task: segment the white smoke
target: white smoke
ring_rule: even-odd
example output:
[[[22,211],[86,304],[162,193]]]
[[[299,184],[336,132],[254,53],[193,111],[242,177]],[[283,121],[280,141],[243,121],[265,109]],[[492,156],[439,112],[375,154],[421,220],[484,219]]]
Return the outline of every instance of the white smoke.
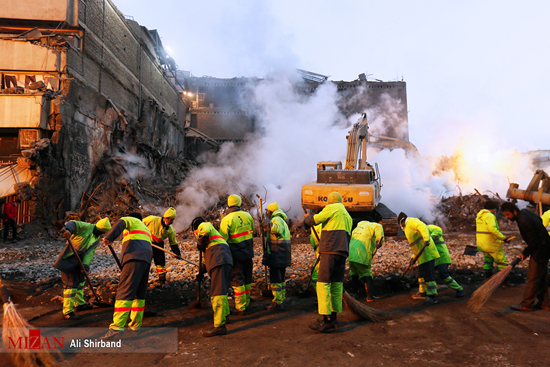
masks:
[[[345,127],[348,123],[343,120],[336,105],[336,87],[330,83],[322,84],[312,96],[304,96],[295,89],[295,73],[269,77],[252,87],[253,104],[258,108],[256,117],[259,133],[249,139],[249,143],[237,145],[230,143],[223,145],[218,153],[202,156],[203,166],[191,171],[187,179],[182,183],[178,197],[178,218],[175,225],[180,230],[187,227],[195,216],[203,214],[206,209],[217,203],[222,196],[234,193],[249,195],[258,194],[264,198],[267,189],[267,203],[277,201],[283,209],[293,208],[288,215],[298,215],[301,211],[301,186],[314,180],[316,175],[316,163],[321,160],[343,160],[345,156],[347,129],[334,123],[340,121]]]

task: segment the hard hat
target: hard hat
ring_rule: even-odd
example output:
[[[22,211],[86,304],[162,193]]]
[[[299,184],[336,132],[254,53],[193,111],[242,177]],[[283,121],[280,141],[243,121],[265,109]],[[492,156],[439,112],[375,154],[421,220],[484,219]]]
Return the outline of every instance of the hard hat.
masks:
[[[402,226],[406,223],[403,222],[407,219],[407,215],[403,212],[400,212],[399,216],[398,214],[398,223],[401,227]]]
[[[205,220],[201,217],[197,217],[193,219],[191,226],[193,231],[197,229],[201,223],[205,222]]]
[[[109,231],[111,228],[111,224],[108,217],[105,217],[97,222],[95,225],[100,231],[105,232]]]
[[[241,197],[237,195],[233,194],[228,197],[228,207],[232,207],[235,206],[240,207],[241,205]]]
[[[164,217],[167,218],[171,218],[175,219],[176,217],[176,209],[175,209],[172,207],[171,207],[164,213]]]
[[[275,213],[275,211],[280,209],[279,204],[276,202],[274,202],[272,203],[267,206],[267,210],[273,213],[274,211]]]
[[[328,195],[327,202],[328,204],[337,203],[341,203],[342,201],[342,197],[340,193],[336,192],[333,192]]]

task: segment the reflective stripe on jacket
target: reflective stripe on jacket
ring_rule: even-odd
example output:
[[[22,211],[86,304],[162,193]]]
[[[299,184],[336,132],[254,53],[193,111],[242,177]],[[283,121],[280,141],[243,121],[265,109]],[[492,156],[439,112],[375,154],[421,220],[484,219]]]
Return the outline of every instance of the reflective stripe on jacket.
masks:
[[[495,252],[502,249],[502,241],[507,237],[500,232],[496,216],[490,211],[486,209],[482,209],[476,216],[476,240],[479,251],[486,252]]]
[[[425,242],[429,242],[429,244],[423,251],[418,260],[419,265],[429,261],[434,260],[440,257],[435,245],[429,233],[427,225],[418,219],[412,217],[408,217],[405,222],[405,235],[411,247],[414,256],[416,257],[424,246]]]
[[[169,244],[172,246],[177,245],[176,234],[175,230],[172,225],[169,225],[167,229],[162,225],[162,217],[154,216],[149,216],[145,218],[144,217],[143,222],[149,230],[151,234],[152,241],[157,242],[163,242],[167,237],[169,240]]]
[[[353,222],[349,214],[342,203],[333,203],[325,206],[325,207],[320,213],[313,216],[314,224],[322,224],[322,232],[319,253],[330,253],[343,255],[347,256],[349,252],[349,243],[351,235],[351,231]]]
[[[233,265],[232,255],[228,245],[223,237],[214,227],[210,222],[202,222],[197,229],[198,239],[200,241],[207,238],[208,244],[204,253],[204,263],[209,274],[213,268],[226,264]]]
[[[435,266],[443,264],[451,264],[452,260],[446,244],[443,237],[443,232],[441,228],[435,225],[428,225],[428,229],[431,237],[435,245],[440,256],[439,258],[435,260]]]
[[[136,218],[130,217],[123,217],[116,222],[105,236],[106,239],[112,242],[118,238],[120,234],[123,234],[122,243],[122,257],[121,261],[124,265],[127,261],[134,260],[144,261],[150,264],[152,260],[151,233],[142,221]]]
[[[234,260],[239,261],[252,259],[254,256],[253,245],[254,221],[251,215],[237,207],[231,207],[228,214],[221,220],[219,233],[222,235],[229,245]]]

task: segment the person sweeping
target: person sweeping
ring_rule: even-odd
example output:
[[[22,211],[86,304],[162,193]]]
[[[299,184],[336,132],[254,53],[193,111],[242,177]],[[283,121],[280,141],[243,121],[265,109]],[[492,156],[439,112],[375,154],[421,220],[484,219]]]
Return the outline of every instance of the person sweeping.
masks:
[[[452,264],[452,260],[448,249],[443,237],[443,232],[441,228],[435,225],[428,225],[430,236],[433,240],[440,257],[436,259],[434,264],[439,276],[445,285],[456,291],[455,296],[458,298],[464,297],[465,293],[462,286],[459,285],[451,276],[448,269],[450,264]]]
[[[346,259],[348,255],[353,220],[342,203],[342,196],[337,192],[331,192],[327,198],[327,204],[320,213],[312,216],[305,213],[304,225],[311,227],[322,223],[322,228],[319,246],[320,259],[319,266],[319,274],[316,288],[318,301],[318,313],[324,317],[318,324],[309,326],[313,331],[324,332],[336,328],[338,324],[337,313],[342,312],[343,283],[344,279]]]
[[[540,217],[527,209],[519,210],[517,206],[511,202],[506,202],[501,205],[501,210],[506,218],[517,223],[519,229],[523,239],[528,246],[522,252],[519,257],[521,262],[530,257],[527,273],[527,278],[523,300],[518,304],[511,306],[511,309],[519,311],[532,311],[535,309],[540,309],[550,311],[550,307],[547,274],[548,276],[548,265],[550,257],[550,237]]]
[[[411,265],[418,259],[418,267],[419,275],[418,279],[419,285],[419,292],[412,296],[413,299],[424,299],[424,304],[436,304],[437,286],[435,279],[435,262],[440,256],[434,243],[430,235],[427,225],[418,219],[412,217],[408,217],[405,213],[401,212],[398,217],[398,222],[404,233],[411,247],[413,254],[411,261]]]
[[[350,242],[350,247],[348,260],[349,262],[350,274],[352,281],[352,286],[356,291],[356,298],[360,299],[360,289],[364,286],[367,302],[372,302],[379,298],[373,295],[371,265],[375,249],[381,246],[384,238],[384,234],[380,224],[366,221],[361,221],[353,231]]]
[[[82,311],[94,308],[93,306],[84,300],[84,289],[86,282],[79,263],[68,242],[63,251],[54,264],[54,267],[61,271],[61,276],[63,284],[63,319],[70,320],[77,320],[81,318],[74,311]],[[95,225],[89,223],[78,221],[70,221],[65,224],[62,230],[65,238],[72,243],[78,253],[86,272],[89,272],[90,266],[95,254],[101,236],[112,228],[108,217],[98,221]]]

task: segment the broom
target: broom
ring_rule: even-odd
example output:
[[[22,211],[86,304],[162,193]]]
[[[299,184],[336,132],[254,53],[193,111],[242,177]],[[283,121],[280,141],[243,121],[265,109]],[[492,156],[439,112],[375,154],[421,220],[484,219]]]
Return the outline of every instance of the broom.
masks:
[[[0,280],[0,296],[4,303],[4,311],[2,327],[2,340],[6,349],[9,349],[9,340],[18,340],[21,338],[29,337],[29,329],[33,327],[27,322],[17,310],[11,300],[10,295],[7,289]],[[42,349],[40,353],[31,352],[27,349],[14,349],[14,353],[10,353],[16,366],[26,367],[39,366],[54,366],[56,363],[52,355],[46,350]]]
[[[382,321],[389,320],[394,317],[395,314],[384,311],[376,309],[369,307],[353,298],[347,291],[344,291],[343,296],[343,300],[346,305],[350,311],[360,318],[374,322],[378,322]]]
[[[511,271],[521,260],[520,258],[517,258],[505,268],[501,270],[495,274],[491,277],[474,292],[471,297],[467,304],[469,309],[475,312],[479,311],[489,299],[495,291],[507,277]]]

